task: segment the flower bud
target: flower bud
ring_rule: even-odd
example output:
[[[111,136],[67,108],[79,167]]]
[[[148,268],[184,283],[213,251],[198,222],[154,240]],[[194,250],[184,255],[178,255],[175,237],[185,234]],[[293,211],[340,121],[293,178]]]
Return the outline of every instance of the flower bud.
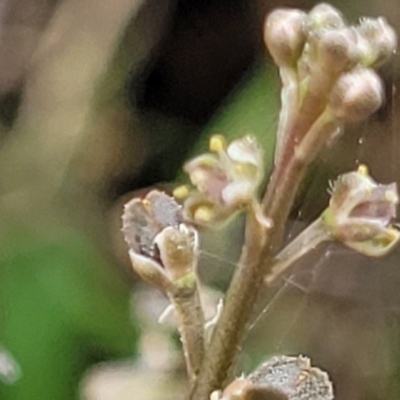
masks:
[[[312,39],[315,43],[317,50],[317,62],[325,69],[335,73],[345,71],[355,66],[359,59],[359,52],[356,46],[356,41],[357,37],[354,29],[349,27],[346,27],[338,29],[323,29],[314,37]]]
[[[305,43],[306,37],[303,26],[307,18],[307,14],[299,10],[291,9],[278,9],[269,14],[265,22],[264,31],[264,41],[268,48],[275,62],[279,66],[292,66],[299,58],[302,52]]]
[[[324,28],[340,28],[346,26],[341,12],[334,7],[326,3],[322,3],[317,5],[309,12],[307,22],[307,26],[310,31],[319,29]]]
[[[185,172],[189,175],[191,182],[197,190],[190,193],[184,203],[184,216],[196,225],[211,226],[215,223],[221,223],[239,210],[252,203],[255,197],[256,191],[263,178],[263,163],[261,150],[255,139],[249,135],[226,144],[224,138],[219,135],[214,135],[210,141],[210,150],[214,153],[207,153],[199,156],[187,162],[184,167]]]
[[[387,254],[399,242],[400,236],[399,231],[389,224],[396,215],[396,208],[399,201],[396,184],[382,185],[378,184],[369,177],[365,166],[361,166],[358,171],[345,174],[339,177],[332,187],[331,199],[328,209],[324,212],[323,219],[332,236],[345,245],[365,255],[377,257]]]
[[[366,66],[370,66],[375,68],[381,65],[395,52],[397,45],[397,36],[394,30],[387,22],[385,18],[381,17],[376,19],[372,18],[362,18],[359,25],[356,29],[360,36],[360,47],[362,47],[362,54],[361,63]]]
[[[160,260],[166,271],[168,271],[173,281],[175,281],[194,271],[197,259],[198,239],[196,231],[192,228],[184,224],[180,224],[178,228],[171,227],[167,227],[164,229],[155,237],[154,242],[158,246]]]
[[[329,106],[334,116],[339,119],[346,122],[354,122],[362,120],[366,118],[380,107],[384,99],[383,86],[381,80],[372,69],[358,68],[340,76],[332,90],[329,100]]]

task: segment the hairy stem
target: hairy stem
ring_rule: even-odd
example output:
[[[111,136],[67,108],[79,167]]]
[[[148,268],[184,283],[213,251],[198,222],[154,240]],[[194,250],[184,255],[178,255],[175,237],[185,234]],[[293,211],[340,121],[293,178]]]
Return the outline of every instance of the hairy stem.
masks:
[[[204,327],[205,321],[197,286],[192,290],[183,289],[173,290],[168,293],[171,302],[174,306],[178,321],[178,328],[181,338],[188,373],[191,383],[195,380],[200,371],[201,366],[204,354]]]

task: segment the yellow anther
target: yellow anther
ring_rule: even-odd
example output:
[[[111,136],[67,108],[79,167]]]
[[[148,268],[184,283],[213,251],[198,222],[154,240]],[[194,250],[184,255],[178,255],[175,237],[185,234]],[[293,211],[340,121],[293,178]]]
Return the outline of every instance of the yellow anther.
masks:
[[[245,165],[241,164],[236,164],[234,168],[236,173],[243,174],[245,171]]]
[[[151,212],[151,204],[149,200],[148,199],[144,199],[143,198],[142,203],[145,209],[149,212]]]
[[[359,165],[358,169],[358,173],[363,176],[369,176],[369,172],[368,167],[364,164],[360,164],[362,165]]]
[[[208,179],[209,177],[207,173],[206,173],[202,170],[195,170],[190,174],[190,178],[192,182],[194,185],[198,185],[202,183]]]
[[[247,163],[236,163],[234,169],[236,173],[250,178],[256,180],[257,178],[258,168],[254,165]]]
[[[176,199],[181,200],[185,199],[188,197],[189,193],[189,189],[186,185],[182,185],[180,186],[179,186],[173,190],[173,195]]]
[[[198,221],[199,222],[207,223],[213,221],[215,216],[215,212],[209,207],[204,205],[205,206],[200,206],[195,210],[194,215],[194,220]]]
[[[226,149],[226,142],[225,138],[221,135],[216,134],[218,135],[213,135],[210,139],[209,144],[209,148],[211,152],[214,152],[218,153]]]
[[[372,194],[372,188],[366,188],[365,191],[365,195],[366,197],[370,197]]]

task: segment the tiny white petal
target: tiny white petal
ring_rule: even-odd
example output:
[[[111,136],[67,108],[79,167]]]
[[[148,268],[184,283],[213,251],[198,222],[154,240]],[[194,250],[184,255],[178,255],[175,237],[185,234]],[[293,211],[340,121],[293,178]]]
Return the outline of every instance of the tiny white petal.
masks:
[[[260,150],[256,141],[250,136],[246,136],[243,138],[232,141],[229,145],[227,149],[227,153],[230,158],[234,161],[240,163],[248,163],[259,167],[262,159]]]
[[[222,197],[224,201],[227,205],[231,205],[243,203],[247,202],[251,199],[254,194],[254,185],[250,182],[243,180],[237,181],[232,183],[225,188],[222,193]]]

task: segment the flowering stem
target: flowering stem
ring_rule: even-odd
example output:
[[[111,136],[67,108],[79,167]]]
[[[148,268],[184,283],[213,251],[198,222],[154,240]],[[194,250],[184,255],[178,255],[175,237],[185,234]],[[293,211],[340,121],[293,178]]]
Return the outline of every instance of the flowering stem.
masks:
[[[191,383],[195,380],[200,371],[202,361],[204,353],[204,326],[205,322],[197,285],[186,288],[182,288],[172,289],[168,291],[169,298],[174,307],[178,321],[178,328],[181,338],[188,373]]]
[[[276,262],[273,266],[270,272],[265,279],[265,283],[269,285],[275,281],[296,261],[310,251],[317,247],[321,243],[331,239],[331,236],[325,224],[320,217],[318,219],[297,236],[294,240],[289,243],[286,247],[282,249],[276,257]]]
[[[263,290],[265,277],[272,283],[292,262],[318,243],[329,238],[329,229],[324,229],[321,219],[315,223],[311,230],[297,238],[292,245],[278,255],[278,265],[276,259],[283,236],[285,223],[288,217],[298,188],[310,164],[324,145],[340,130],[342,123],[362,120],[378,109],[383,99],[382,85],[375,72],[369,69],[382,53],[385,59],[388,54],[382,43],[386,43],[392,52],[396,45],[395,34],[387,35],[387,28],[381,21],[374,25],[347,28],[340,13],[332,7],[323,4],[314,8],[307,17],[295,10],[280,10],[273,12],[266,22],[264,38],[274,60],[280,68],[283,87],[280,120],[274,171],[261,204],[263,218],[258,220],[253,208],[247,214],[244,244],[238,266],[225,299],[225,305],[204,358],[200,373],[192,389],[189,400],[207,400],[212,391],[223,387],[245,336]],[[375,243],[368,248],[369,243],[346,241],[348,246],[373,255],[382,254],[381,247],[386,251],[400,236],[385,226],[379,231],[382,244],[377,254]],[[392,195],[393,191],[389,190],[385,200],[393,207],[398,198]],[[334,226],[340,234],[348,234],[339,226]],[[294,66],[298,75],[291,75],[289,68]],[[388,39],[381,41],[382,31]],[[297,85],[298,91],[294,97],[294,89]],[[262,220],[271,222],[266,225]],[[368,45],[364,46],[364,38]],[[370,207],[364,204],[364,209]]]
[[[248,213],[246,222],[245,241],[238,267],[226,296],[225,305],[221,315],[220,323],[216,327],[210,344],[205,355],[200,374],[192,390],[189,400],[207,400],[209,395],[212,391],[221,387],[228,377],[240,346],[246,334],[250,322],[264,288],[264,277],[268,275],[273,260],[282,238],[284,226],[293,203],[298,187],[306,172],[307,167],[315,157],[330,135],[337,129],[337,122],[332,119],[329,113],[323,113],[307,132],[307,141],[296,148],[295,144],[287,144],[293,151],[291,157],[282,157],[273,174],[262,203],[264,214],[272,223],[272,227],[263,227],[252,212]],[[299,133],[303,133],[302,117],[299,117],[294,125]],[[290,135],[288,140],[298,135]]]
[[[193,388],[189,398],[193,400],[208,400],[209,395],[212,391],[221,387],[228,375],[245,332],[244,326],[247,322],[249,311],[254,304],[254,294],[263,282],[255,278],[254,272],[259,266],[259,256],[265,243],[266,231],[259,223],[254,210],[250,210],[247,217],[245,235],[245,244],[242,250],[242,254],[238,269],[232,282],[226,298],[219,322],[216,326],[210,343],[207,349],[200,374]],[[254,290],[247,290],[254,284]],[[250,295],[249,300],[245,297]]]

